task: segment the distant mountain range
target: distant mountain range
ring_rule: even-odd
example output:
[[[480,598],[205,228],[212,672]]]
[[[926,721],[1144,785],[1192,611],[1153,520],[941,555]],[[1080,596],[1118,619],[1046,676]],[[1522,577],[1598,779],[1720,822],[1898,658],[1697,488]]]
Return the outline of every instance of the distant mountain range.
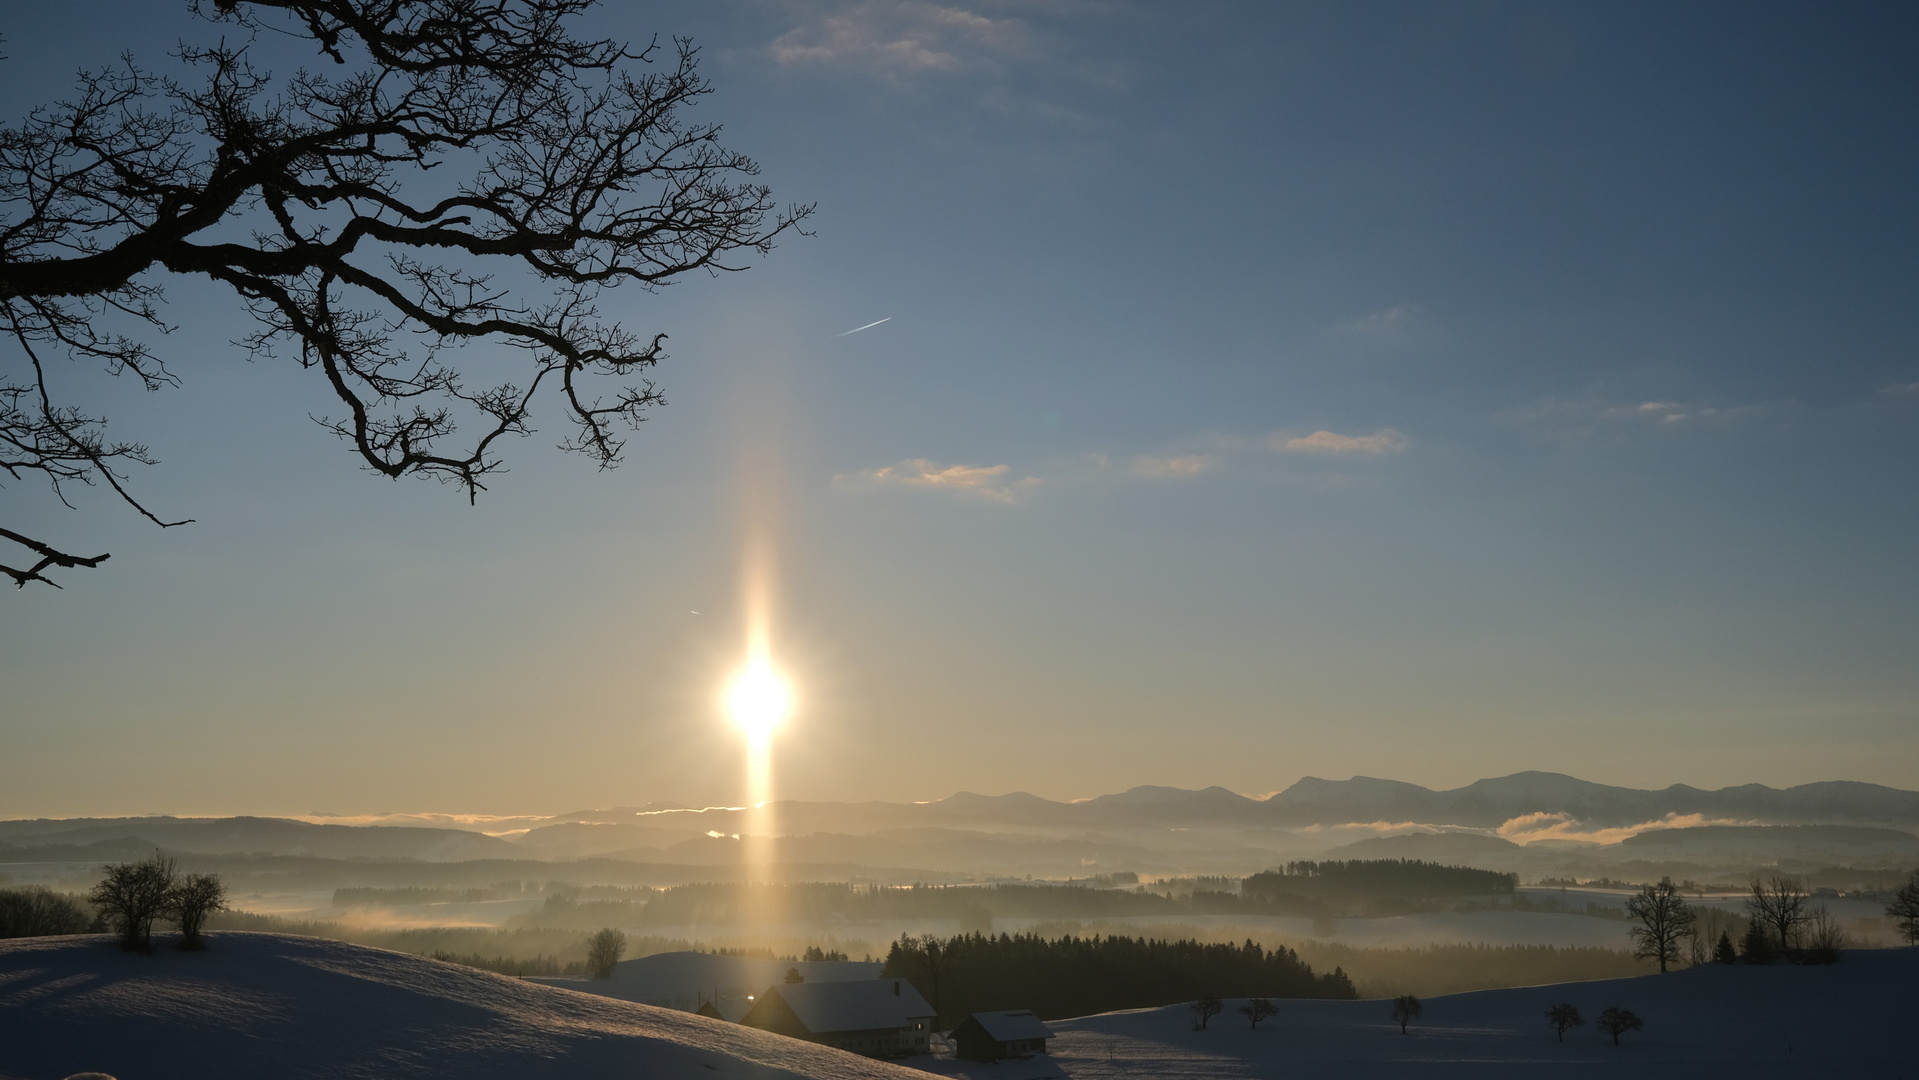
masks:
[[[1577,826],[1564,835],[1536,832],[1516,837],[1547,840],[1526,850],[1545,853],[1556,844],[1588,848],[1596,835],[1609,844],[1636,833],[1648,844],[1660,835],[1644,825],[1919,826],[1919,793],[1845,780],[1778,789],[1753,784],[1707,791],[1682,784],[1654,791],[1601,785],[1554,773],[1525,772],[1443,791],[1364,776],[1338,782],[1309,777],[1264,800],[1216,787],[1194,790],[1151,785],[1077,802],[1059,802],[1022,792],[993,796],[964,792],[930,803],[784,801],[773,807],[783,860],[996,873],[1055,873],[1097,867],[1212,873],[1345,847],[1342,857],[1397,857],[1418,848],[1426,857],[1491,856],[1512,846],[1489,833],[1518,818]],[[343,825],[264,817],[47,819],[0,822],[0,862],[121,857],[141,844],[184,853],[293,855],[340,859],[405,859],[441,862],[482,859],[573,859],[601,856],[651,863],[728,864],[741,859],[736,835],[756,826],[741,809],[656,804],[520,819],[528,827],[490,836],[475,826]],[[1839,832],[1800,835],[1791,842],[1846,847]],[[1424,839],[1390,833],[1441,833]]]
[[[1778,789],[1756,784],[1708,790],[1682,785],[1653,790],[1608,786],[1554,773],[1524,772],[1441,791],[1403,782],[1365,777],[1336,781],[1308,777],[1261,801],[1216,786],[1198,790],[1150,786],[1065,804],[1022,792],[994,797],[961,792],[945,800],[915,807],[928,818],[985,819],[1041,824],[1079,823],[1109,825],[1254,824],[1285,828],[1365,822],[1407,822],[1489,829],[1532,814],[1564,814],[1589,826],[1622,827],[1660,820],[1670,815],[1699,815],[1762,824],[1919,824],[1919,793],[1859,782],[1831,781]],[[837,804],[791,803],[792,810]]]

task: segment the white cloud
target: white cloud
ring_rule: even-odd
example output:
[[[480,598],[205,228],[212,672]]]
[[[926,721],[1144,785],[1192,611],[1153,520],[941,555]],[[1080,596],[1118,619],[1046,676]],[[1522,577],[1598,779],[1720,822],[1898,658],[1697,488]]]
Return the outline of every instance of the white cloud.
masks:
[[[1131,472],[1137,476],[1152,478],[1188,478],[1198,476],[1218,466],[1222,460],[1217,454],[1187,454],[1185,455],[1163,456],[1140,455],[1134,459]]]
[[[1354,436],[1343,435],[1327,430],[1320,430],[1304,436],[1294,437],[1275,435],[1268,441],[1273,448],[1281,451],[1327,455],[1356,455],[1375,456],[1398,452],[1406,448],[1409,439],[1393,429],[1382,429],[1370,435]]]
[[[886,487],[903,487],[939,490],[1011,504],[1033,490],[1043,482],[1037,477],[1029,476],[1015,480],[1010,478],[1011,468],[1005,464],[989,466],[944,465],[922,458],[914,458],[889,466],[836,476],[836,483]]]
[[[1919,381],[1914,382],[1889,384],[1880,390],[1879,394],[1885,397],[1897,399],[1919,399]]]
[[[924,72],[959,70],[984,57],[1017,49],[1024,43],[1025,29],[1017,20],[990,18],[965,9],[921,0],[865,0],[817,15],[779,37],[769,47],[776,62],[788,66],[812,65],[863,68],[893,75]]]
[[[1735,819],[1709,818],[1701,814],[1668,814],[1661,818],[1623,827],[1606,827],[1588,826],[1567,814],[1538,812],[1507,820],[1495,830],[1497,835],[1521,845],[1544,840],[1568,840],[1611,845],[1643,832],[1677,828],[1690,828],[1711,825],[1741,825],[1754,823]]]

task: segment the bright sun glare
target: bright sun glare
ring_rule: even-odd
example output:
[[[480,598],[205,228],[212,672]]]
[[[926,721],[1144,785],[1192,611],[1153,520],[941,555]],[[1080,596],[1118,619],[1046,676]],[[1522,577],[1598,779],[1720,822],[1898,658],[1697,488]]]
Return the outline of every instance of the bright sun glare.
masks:
[[[733,682],[727,694],[728,711],[737,727],[750,738],[756,740],[766,739],[782,725],[791,708],[791,692],[785,680],[762,658],[754,658]]]

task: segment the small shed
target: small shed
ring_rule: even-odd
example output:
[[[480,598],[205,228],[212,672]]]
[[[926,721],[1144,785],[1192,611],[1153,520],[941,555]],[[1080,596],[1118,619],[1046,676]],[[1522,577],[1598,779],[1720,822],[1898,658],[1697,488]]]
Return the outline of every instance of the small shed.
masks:
[[[1047,1052],[1046,1041],[1055,1035],[1033,1012],[1026,1010],[1013,1011],[981,1012],[972,1014],[955,1029],[950,1037],[956,1046],[956,1056],[967,1059],[988,1062]]]
[[[898,978],[824,983],[775,984],[762,992],[741,1020],[742,1024],[873,1057],[897,1057],[928,1053],[935,1012],[909,982]]]

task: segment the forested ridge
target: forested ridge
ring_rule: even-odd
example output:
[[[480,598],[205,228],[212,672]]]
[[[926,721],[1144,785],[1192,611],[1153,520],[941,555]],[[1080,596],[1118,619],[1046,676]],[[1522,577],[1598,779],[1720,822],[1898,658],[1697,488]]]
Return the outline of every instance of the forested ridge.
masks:
[[[1044,938],[1037,935],[975,934],[946,939],[902,937],[889,948],[883,975],[908,979],[939,1011],[944,1025],[977,1011],[1027,1009],[1048,1020],[1126,1009],[1161,1006],[1212,996],[1224,998],[1241,997],[1353,999],[1358,994],[1343,970],[1318,975],[1289,948],[1266,949],[1250,940],[1241,945],[1144,939],[1121,936]]]

